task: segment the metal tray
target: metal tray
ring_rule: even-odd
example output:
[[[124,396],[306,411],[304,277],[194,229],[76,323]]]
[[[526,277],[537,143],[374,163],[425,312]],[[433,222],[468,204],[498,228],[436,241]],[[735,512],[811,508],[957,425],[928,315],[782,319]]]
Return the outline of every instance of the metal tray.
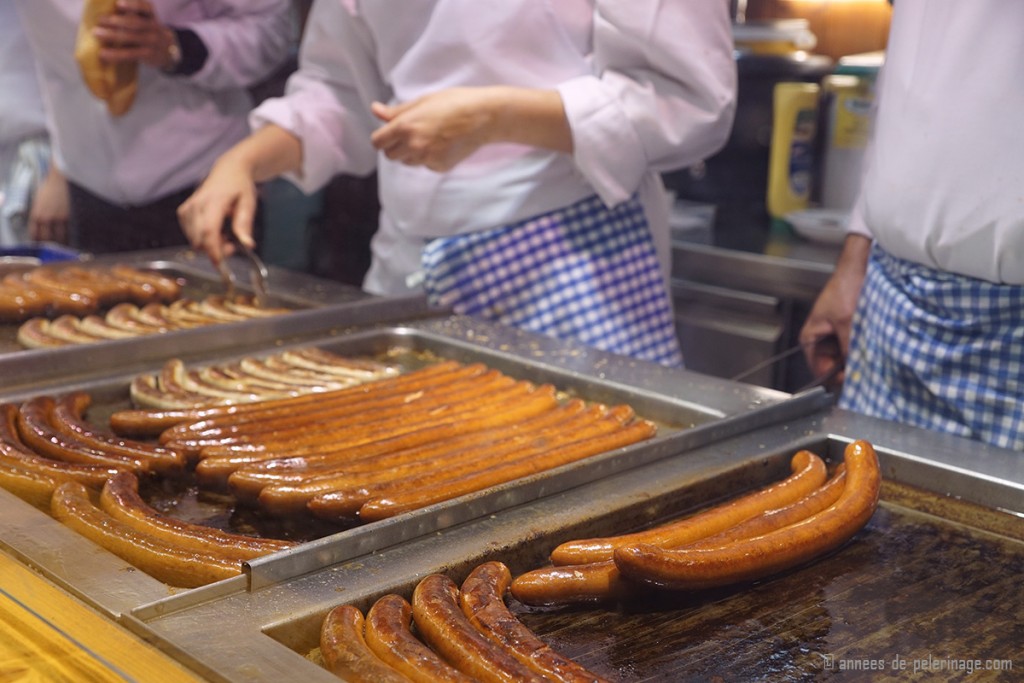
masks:
[[[651,462],[680,454],[701,444],[819,410],[829,398],[819,390],[795,396],[643,363],[464,318],[426,318],[404,325],[380,324],[333,335],[264,347],[260,353],[278,352],[287,346],[312,344],[343,355],[376,357],[397,351],[486,364],[517,378],[554,385],[561,390],[593,401],[631,404],[638,414],[662,425],[659,436],[647,442],[391,519],[343,531],[249,563],[245,575],[189,591],[173,589],[145,575],[10,496],[0,495],[0,542],[56,582],[112,617],[145,605],[162,612],[239,591],[251,591],[478,518]],[[149,355],[141,362],[123,364],[122,369],[79,381],[34,386],[0,395],[0,400],[15,401],[47,391],[87,390],[95,397],[90,420],[127,405],[128,385],[137,371],[155,371],[167,356]],[[252,351],[221,347],[193,354],[192,361],[221,362]],[[387,310],[362,311],[366,315]],[[309,313],[322,316],[326,309]]]
[[[190,250],[173,248],[82,257],[68,264],[81,265],[126,264],[174,278],[183,283],[182,296],[196,298],[225,293],[225,288],[221,275],[212,265],[207,257]],[[363,291],[351,286],[275,267],[270,267],[268,305],[285,307],[296,311],[332,304],[349,302],[369,298]],[[30,352],[18,343],[16,337],[19,324],[0,324],[0,358],[12,354],[20,356]],[[252,294],[247,270],[248,264],[241,256],[228,258],[227,265],[235,277],[237,292]],[[54,260],[53,266],[60,267],[62,262]],[[106,345],[101,342],[95,346]]]
[[[821,560],[761,582],[700,593],[672,595],[642,604],[566,609],[529,609],[511,602],[523,621],[547,642],[600,674],[624,681],[864,679],[865,666],[894,678],[925,667],[944,681],[964,674],[949,667],[1021,668],[1019,635],[1024,624],[1024,595],[1017,584],[1024,565],[1024,460],[1016,453],[834,410],[824,414],[757,430],[566,491],[283,582],[195,603],[144,606],[122,617],[122,624],[156,641],[206,678],[225,681],[338,680],[312,661],[320,624],[329,608],[347,602],[365,610],[381,595],[394,592],[409,596],[414,585],[429,572],[444,572],[459,582],[472,567],[491,559],[505,561],[515,574],[545,564],[548,552],[560,541],[585,535],[626,532],[653,520],[697,507],[784,476],[792,452],[808,447],[835,463],[850,440],[863,437],[877,446],[886,482],[879,511],[853,542]]]

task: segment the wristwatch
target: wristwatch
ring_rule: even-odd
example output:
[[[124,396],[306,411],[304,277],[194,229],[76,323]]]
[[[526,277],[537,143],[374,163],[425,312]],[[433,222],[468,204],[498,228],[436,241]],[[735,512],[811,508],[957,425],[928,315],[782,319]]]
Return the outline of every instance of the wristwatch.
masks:
[[[170,38],[167,49],[167,62],[162,71],[169,74],[176,74],[182,62],[182,52],[178,36],[177,31],[172,28],[166,28]]]

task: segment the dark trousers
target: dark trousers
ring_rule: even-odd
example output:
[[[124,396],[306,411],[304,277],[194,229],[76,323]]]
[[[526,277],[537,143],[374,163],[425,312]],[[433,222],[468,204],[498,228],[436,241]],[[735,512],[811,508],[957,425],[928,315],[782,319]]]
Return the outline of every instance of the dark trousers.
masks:
[[[82,251],[92,253],[105,253],[144,250],[176,246],[187,246],[188,242],[177,218],[176,209],[195,191],[193,186],[143,205],[125,206],[114,204],[69,181],[70,213],[70,236],[71,246]]]

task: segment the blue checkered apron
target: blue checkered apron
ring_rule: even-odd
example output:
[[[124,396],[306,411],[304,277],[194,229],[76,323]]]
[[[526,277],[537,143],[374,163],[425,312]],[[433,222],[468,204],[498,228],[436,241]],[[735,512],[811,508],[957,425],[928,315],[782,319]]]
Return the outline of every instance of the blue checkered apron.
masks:
[[[671,305],[642,207],[636,197],[613,208],[606,207],[598,197],[590,197],[563,209],[500,228],[431,240],[423,252],[424,288],[430,303],[451,308],[456,313],[475,316],[563,339],[575,340],[597,348],[671,366],[681,366],[682,358],[675,331]]]
[[[1024,286],[997,284],[939,271],[891,256],[877,246],[873,249],[854,322],[845,384],[839,406],[870,415],[980,440],[1005,448],[1024,450]]]

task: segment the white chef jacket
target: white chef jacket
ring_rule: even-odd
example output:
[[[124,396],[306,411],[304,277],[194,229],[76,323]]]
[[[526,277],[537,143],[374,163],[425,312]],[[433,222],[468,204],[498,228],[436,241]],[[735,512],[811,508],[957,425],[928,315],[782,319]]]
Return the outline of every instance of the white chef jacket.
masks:
[[[167,25],[195,30],[210,53],[202,70],[189,76],[172,76],[140,64],[139,86],[133,107],[121,117],[111,117],[105,103],[94,97],[85,86],[73,54],[83,0],[14,0],[42,73],[43,96],[51,120],[58,165],[69,179],[114,204],[135,205],[155,200],[201,181],[216,158],[248,133],[247,116],[253,106],[246,87],[269,75],[286,57],[294,33],[289,0],[152,0],[158,18]]]
[[[293,180],[307,192],[319,188],[337,173],[363,174],[378,170],[382,209],[380,227],[373,241],[374,261],[364,286],[370,292],[392,295],[407,290],[406,276],[418,268],[421,248],[429,238],[501,226],[559,208],[595,193],[612,206],[639,192],[665,265],[669,262],[667,203],[657,173],[694,163],[717,151],[728,137],[734,109],[736,81],[728,3],[723,0],[521,0],[317,0],[309,18],[297,73],[290,78],[285,97],[265,102],[253,113],[253,126],[275,123],[297,135],[303,141],[303,164]],[[510,143],[484,146],[451,171],[441,173],[388,160],[370,145],[370,134],[380,123],[369,113],[370,102],[401,103],[446,87],[497,84],[559,90],[575,140],[572,156]]]
[[[889,44],[880,80],[873,139],[867,153],[863,188],[851,218],[851,230],[874,237],[889,254],[941,270],[1004,284],[1024,284],[1024,75],[1024,3],[1001,0],[900,0],[894,4]]]
[[[20,141],[46,133],[46,123],[43,105],[36,77],[35,66],[28,44],[13,5],[7,2],[0,2],[0,149],[15,148]],[[0,156],[0,169],[8,167],[4,159]]]

